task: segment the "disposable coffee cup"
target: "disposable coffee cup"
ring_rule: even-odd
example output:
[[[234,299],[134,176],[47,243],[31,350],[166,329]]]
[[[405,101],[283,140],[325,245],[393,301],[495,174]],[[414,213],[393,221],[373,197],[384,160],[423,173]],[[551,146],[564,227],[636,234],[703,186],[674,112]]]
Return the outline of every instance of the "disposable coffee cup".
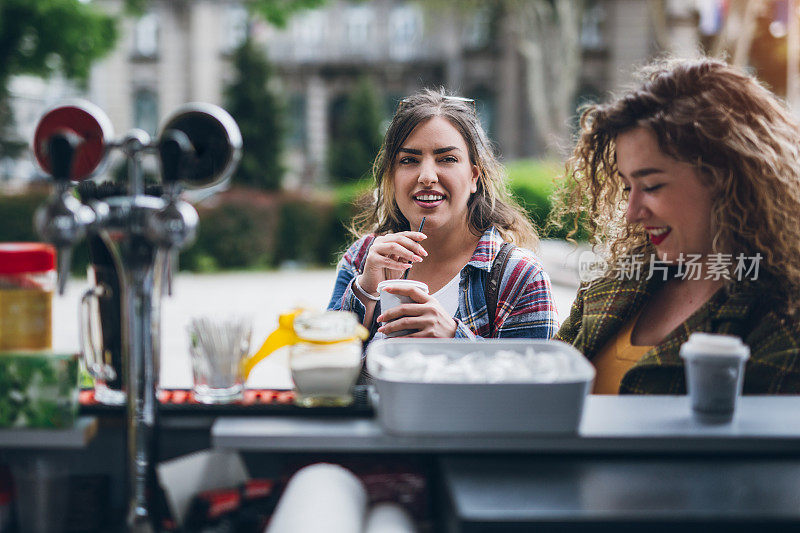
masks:
[[[734,336],[704,333],[692,333],[688,341],[681,346],[680,355],[685,363],[686,382],[694,416],[699,421],[705,423],[727,423],[733,419],[738,401],[743,385],[745,363],[749,357],[749,347],[742,342],[740,338]]]
[[[425,283],[413,280],[401,279],[395,279],[393,280],[387,280],[379,283],[377,287],[380,298],[381,312],[384,313],[397,306],[408,303],[415,303],[413,299],[405,295],[393,294],[383,290],[389,288],[401,288],[414,287],[419,289],[427,294],[429,291],[428,287]],[[397,337],[407,335],[415,332],[417,330],[402,330],[387,334],[387,337]]]

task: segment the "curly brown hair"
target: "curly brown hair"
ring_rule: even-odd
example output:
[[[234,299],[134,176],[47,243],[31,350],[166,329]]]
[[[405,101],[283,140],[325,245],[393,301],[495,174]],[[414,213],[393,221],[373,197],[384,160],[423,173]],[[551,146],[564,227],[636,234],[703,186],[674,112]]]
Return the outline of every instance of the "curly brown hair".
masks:
[[[499,163],[492,146],[477,117],[474,106],[469,100],[448,95],[442,90],[425,89],[402,100],[386,133],[383,144],[373,165],[374,188],[372,206],[354,219],[350,229],[356,237],[372,232],[380,234],[410,230],[409,222],[400,210],[394,196],[393,171],[400,148],[417,125],[436,116],[441,116],[450,122],[461,135],[467,145],[471,163],[477,166],[479,173],[476,192],[472,194],[468,202],[468,221],[470,229],[475,235],[480,235],[493,225],[506,241],[513,242],[532,249],[539,245],[538,234],[525,212],[508,192],[504,167]]]
[[[693,165],[713,191],[712,223],[715,230],[712,246],[713,252],[762,256],[761,270],[776,289],[775,296],[784,303],[788,312],[796,313],[800,304],[800,195],[800,128],[783,103],[751,75],[720,60],[705,57],[696,59],[660,59],[640,70],[642,84],[608,103],[589,105],[581,114],[579,139],[566,165],[566,176],[562,182],[553,220],[564,220],[565,214],[572,223],[572,234],[582,222],[587,225],[595,243],[604,245],[609,267],[606,276],[611,276],[622,257],[629,254],[654,253],[643,227],[625,222],[624,212],[627,201],[617,169],[615,141],[618,135],[637,127],[646,127],[654,133],[663,152],[677,160]]]

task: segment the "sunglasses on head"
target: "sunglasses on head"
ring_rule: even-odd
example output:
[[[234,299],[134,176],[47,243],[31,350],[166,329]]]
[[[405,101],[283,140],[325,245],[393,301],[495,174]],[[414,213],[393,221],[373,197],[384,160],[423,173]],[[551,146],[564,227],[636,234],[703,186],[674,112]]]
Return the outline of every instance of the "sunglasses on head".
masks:
[[[475,100],[470,98],[463,97],[457,96],[448,96],[446,95],[441,97],[444,101],[455,102],[459,103],[468,104],[474,114],[476,114],[476,107]],[[397,112],[403,109],[405,105],[411,103],[411,98],[404,98],[398,102],[398,106],[396,112]]]

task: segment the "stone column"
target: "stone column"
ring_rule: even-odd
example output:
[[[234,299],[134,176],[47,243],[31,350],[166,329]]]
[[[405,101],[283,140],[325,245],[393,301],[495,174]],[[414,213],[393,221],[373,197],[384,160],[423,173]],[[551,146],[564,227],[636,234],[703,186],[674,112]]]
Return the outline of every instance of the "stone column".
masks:
[[[502,18],[500,35],[499,76],[495,86],[496,90],[497,114],[496,122],[497,126],[494,136],[504,160],[512,159],[520,155],[520,119],[530,120],[530,115],[522,99],[520,68],[520,64],[512,27],[513,23],[507,14]]]
[[[221,53],[222,33],[225,28],[225,3],[201,1],[186,7],[190,15],[188,45],[190,49],[188,71],[187,100],[205,102],[222,105],[222,82]]]
[[[191,69],[189,65],[190,52],[189,48],[190,44],[191,11],[183,1],[157,3],[159,20],[158,84],[159,108],[160,121],[162,120],[179,105],[188,101],[192,95],[189,91]]]
[[[316,73],[309,77],[306,89],[306,100],[307,104],[306,111],[307,171],[303,174],[316,185],[328,176],[325,166],[328,149],[328,90],[323,79]]]
[[[606,33],[608,41],[608,66],[610,86],[608,89],[615,91],[628,84],[633,79],[631,75],[635,68],[647,62],[655,50],[656,44],[650,14],[650,3],[639,0],[610,0],[607,4],[608,14],[606,18],[608,26]]]

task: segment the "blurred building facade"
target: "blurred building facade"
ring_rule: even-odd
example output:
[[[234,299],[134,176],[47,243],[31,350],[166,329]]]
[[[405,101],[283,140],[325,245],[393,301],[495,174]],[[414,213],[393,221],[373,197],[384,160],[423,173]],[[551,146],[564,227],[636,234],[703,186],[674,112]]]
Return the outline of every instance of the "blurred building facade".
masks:
[[[240,42],[246,30],[246,13],[238,2],[221,0],[153,0],[147,12],[137,19],[124,18],[119,44],[115,51],[95,65],[90,78],[89,97],[107,112],[117,132],[125,132],[135,127],[143,129],[152,135],[156,132],[159,123],[183,103],[199,101],[221,104],[223,87],[228,76],[230,54]],[[98,3],[111,12],[122,12],[122,0],[99,0]]]
[[[333,0],[322,9],[296,14],[285,29],[262,27],[257,37],[265,43],[270,59],[278,69],[289,104],[292,133],[290,137],[291,168],[306,182],[318,180],[324,168],[329,138],[336,135],[348,93],[361,76],[369,76],[382,93],[385,115],[390,118],[400,98],[421,88],[443,86],[452,92],[475,99],[482,122],[505,160],[543,155],[546,142],[537,136],[525,92],[525,65],[513,37],[511,14],[498,13],[488,8],[474,8],[461,13],[457,4],[386,0],[353,3],[341,0]],[[604,93],[627,83],[634,68],[665,48],[682,54],[697,50],[699,39],[696,2],[692,0],[667,0],[663,3],[634,0],[599,0],[590,2],[581,22],[582,65],[576,101],[601,98]]]
[[[509,28],[510,19],[483,8],[460,14],[445,2],[428,3],[410,0],[373,0],[365,2],[330,0],[322,8],[297,13],[282,30],[251,20],[238,0],[153,0],[147,13],[137,19],[125,18],[117,49],[93,67],[87,97],[107,112],[118,135],[138,126],[154,135],[160,122],[182,103],[198,100],[222,104],[223,89],[231,77],[230,54],[250,31],[253,38],[265,47],[274,66],[289,111],[288,184],[318,184],[325,181],[325,161],[330,138],[336,135],[347,95],[362,76],[369,76],[379,89],[388,118],[400,98],[422,87],[445,87],[449,90],[475,99],[482,122],[505,159],[542,155],[545,143],[536,135],[526,98],[524,65]],[[697,0],[666,0],[648,3],[638,0],[597,0],[590,3],[582,19],[580,42],[582,53],[578,100],[597,97],[628,82],[631,69],[666,48],[680,53],[698,47]],[[26,121],[37,103],[41,110],[58,98],[50,93],[41,101],[27,103]],[[122,0],[94,0],[110,12],[122,12]],[[654,4],[659,6],[660,24],[654,16]]]

